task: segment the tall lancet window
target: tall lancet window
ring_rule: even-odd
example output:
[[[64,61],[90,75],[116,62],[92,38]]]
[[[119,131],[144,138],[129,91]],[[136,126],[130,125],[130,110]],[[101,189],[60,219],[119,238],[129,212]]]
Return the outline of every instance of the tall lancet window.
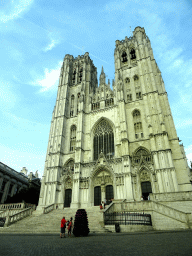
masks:
[[[136,59],[136,57],[135,50],[133,49],[131,49],[130,54],[131,60]]]
[[[83,67],[81,67],[79,73],[79,81],[81,82],[82,81],[83,71]]]
[[[94,138],[94,160],[97,160],[100,153],[103,152],[106,158],[112,158],[114,155],[114,135],[112,127],[109,124],[106,120],[102,120],[98,125],[96,128]]]
[[[70,143],[70,151],[74,151],[75,150],[76,142],[76,126],[74,125],[73,124],[71,128]]]
[[[77,95],[77,115],[79,112],[79,108],[80,96],[81,96],[79,92]]]
[[[76,69],[74,69],[72,79],[73,84],[75,84],[76,71]]]
[[[123,50],[122,57],[122,62],[127,62],[127,53],[124,51]]]
[[[73,94],[71,97],[71,104],[70,113],[70,117],[73,117],[74,115],[74,105],[75,97]]]
[[[134,131],[135,129],[135,137],[137,140],[140,136],[141,138],[144,137],[143,132],[141,119],[141,115],[139,110],[135,110],[133,113]]]

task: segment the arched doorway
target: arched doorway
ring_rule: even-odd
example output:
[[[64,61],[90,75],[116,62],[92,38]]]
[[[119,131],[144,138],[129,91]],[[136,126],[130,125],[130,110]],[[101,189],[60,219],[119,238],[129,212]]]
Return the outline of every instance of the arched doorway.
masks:
[[[66,189],[65,192],[65,196],[64,207],[70,207],[72,193],[72,189]]]
[[[111,199],[115,198],[114,197],[113,192],[113,186],[111,185],[107,185],[106,188],[106,204],[108,205],[111,203]]]
[[[95,188],[94,186],[94,206],[97,206],[101,204],[101,187],[100,186],[96,186]]]
[[[141,182],[141,186],[142,194],[144,200],[148,200],[149,193],[152,193],[151,182],[147,181],[145,182]]]

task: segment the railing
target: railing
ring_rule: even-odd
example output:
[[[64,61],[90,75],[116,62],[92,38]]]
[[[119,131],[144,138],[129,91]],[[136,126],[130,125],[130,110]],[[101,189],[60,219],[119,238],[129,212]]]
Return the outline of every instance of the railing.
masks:
[[[149,214],[136,213],[124,212],[119,212],[107,213],[108,212],[104,213],[104,224],[107,225],[114,225],[117,223],[120,225],[152,225],[151,219],[151,215]]]
[[[154,211],[155,211],[162,214],[177,220],[184,223],[188,223],[188,214],[186,213],[164,205],[159,203],[160,202],[152,202],[153,205],[152,206]]]
[[[46,214],[55,209],[55,204],[54,204],[44,207],[43,212],[43,214]]]
[[[32,208],[35,210],[36,206],[35,204],[31,204],[27,203],[23,202],[25,203],[18,203],[4,204],[0,204],[0,210],[4,210],[17,209],[22,209],[31,207]]]
[[[6,227],[13,223],[18,221],[26,217],[31,215],[33,211],[33,209],[32,208],[29,208],[25,209],[15,214],[10,216],[9,213],[6,218],[5,224],[4,226]]]
[[[154,193],[156,194],[152,193],[150,195],[150,199],[154,201],[179,201],[188,200],[192,200],[192,191],[185,191],[187,192],[180,191],[182,192],[177,192],[161,193]]]
[[[121,203],[121,207],[117,204],[114,205],[114,211],[118,212],[122,211],[127,212],[139,212],[143,213],[149,211],[149,212],[154,211],[161,214],[177,220],[178,221],[188,224],[190,215],[186,213],[170,207],[166,205],[156,202],[150,200],[150,201],[131,202],[125,202]],[[117,209],[121,209],[122,210],[117,210]]]
[[[14,203],[12,204],[1,204],[0,206],[0,210],[17,209],[23,209],[24,208],[24,204],[26,203]]]
[[[15,214],[21,211],[21,209],[16,209],[14,210],[7,210],[0,213],[0,218],[3,218],[8,216],[9,213],[10,216]]]

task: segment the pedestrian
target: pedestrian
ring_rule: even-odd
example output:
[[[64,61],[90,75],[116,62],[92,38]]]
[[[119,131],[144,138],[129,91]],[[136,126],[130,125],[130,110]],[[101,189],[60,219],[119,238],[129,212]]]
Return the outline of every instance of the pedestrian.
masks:
[[[141,196],[141,201],[143,201],[143,196]]]
[[[103,200],[102,203],[102,208],[105,209],[105,205]]]
[[[65,232],[66,224],[67,220],[66,222],[65,217],[63,217],[61,221],[61,229],[60,238],[65,237]]]
[[[106,197],[104,200],[104,208],[105,210],[106,201]]]
[[[148,194],[148,200],[150,200],[150,196]]]
[[[68,231],[68,238],[70,236],[71,238],[71,233],[73,225],[72,221],[72,217],[71,216],[70,221],[68,225],[68,229],[67,227]]]
[[[101,203],[100,206],[100,210],[104,209],[103,208]]]

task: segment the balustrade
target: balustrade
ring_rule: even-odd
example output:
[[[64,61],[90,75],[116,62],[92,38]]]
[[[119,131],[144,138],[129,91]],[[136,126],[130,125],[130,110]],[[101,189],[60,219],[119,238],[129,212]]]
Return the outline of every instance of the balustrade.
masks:
[[[43,214],[46,214],[55,209],[55,204],[51,204],[51,205],[44,207],[43,212]]]
[[[15,214],[12,215],[11,216],[9,211],[6,217],[5,225],[4,226],[6,227],[13,223],[18,221],[26,217],[31,215],[33,211],[33,209],[32,208],[29,208],[25,209]]]
[[[161,193],[157,193],[153,194],[155,193],[150,194],[150,199],[154,201],[176,201],[191,200],[192,196],[192,191],[187,191],[189,192],[177,192]]]

